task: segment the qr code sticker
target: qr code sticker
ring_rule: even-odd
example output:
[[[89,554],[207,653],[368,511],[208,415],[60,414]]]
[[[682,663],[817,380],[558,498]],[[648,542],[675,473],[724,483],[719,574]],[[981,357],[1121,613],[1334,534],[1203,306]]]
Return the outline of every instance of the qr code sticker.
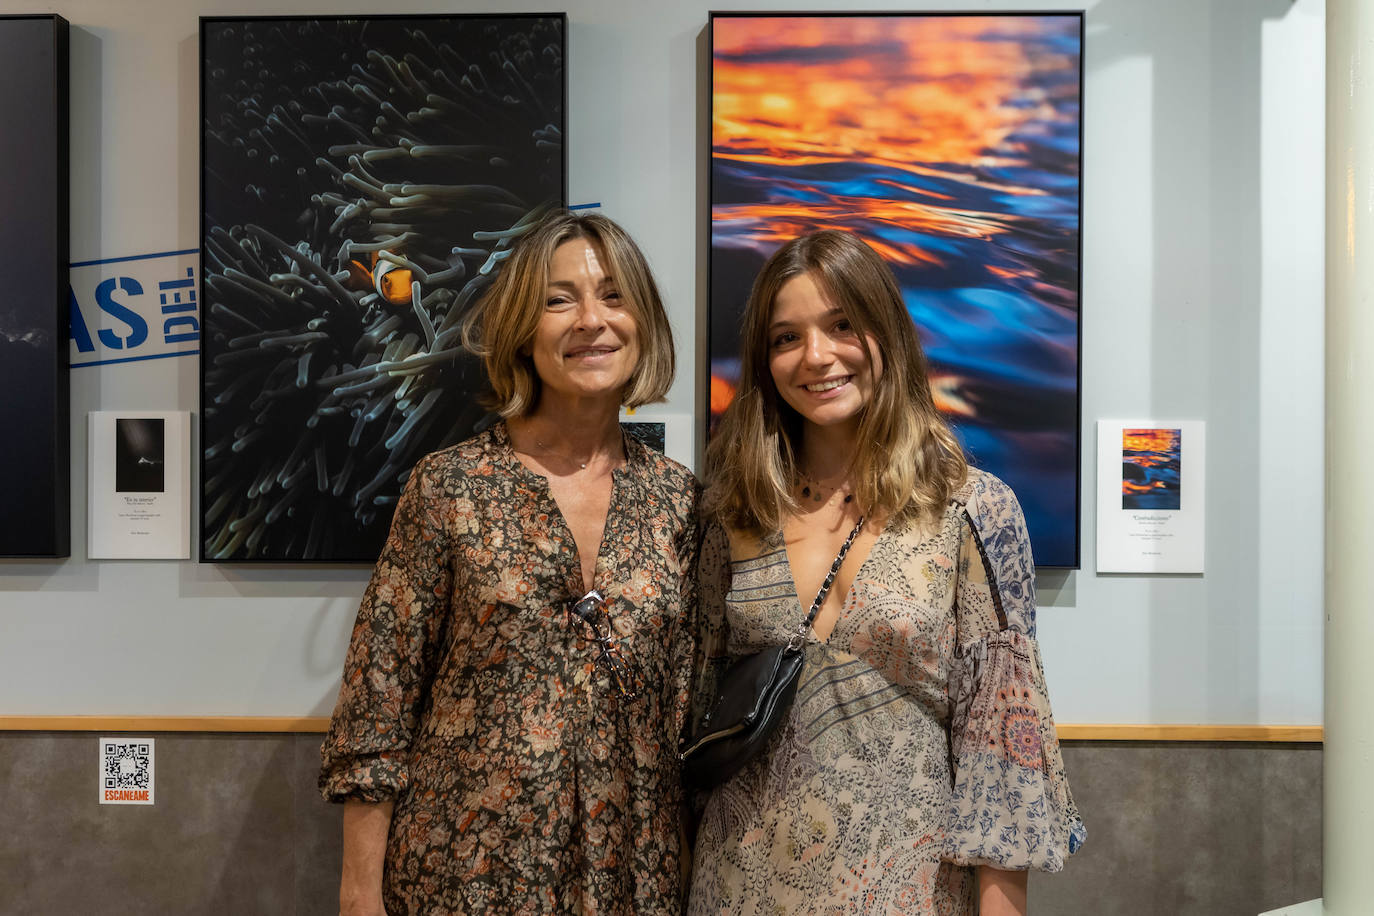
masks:
[[[100,802],[106,804],[152,804],[154,784],[154,744],[152,739],[101,739],[100,768]]]

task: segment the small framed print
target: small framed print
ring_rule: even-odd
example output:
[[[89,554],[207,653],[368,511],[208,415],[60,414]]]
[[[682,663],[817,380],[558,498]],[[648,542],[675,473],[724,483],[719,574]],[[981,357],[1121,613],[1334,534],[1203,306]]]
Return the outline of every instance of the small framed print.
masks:
[[[89,414],[88,556],[92,559],[185,559],[190,557],[190,504],[189,500],[190,412],[98,411]]]
[[[1205,522],[1205,424],[1201,421],[1103,421],[1097,423],[1098,451],[1097,572],[1102,573],[1172,573],[1199,574],[1204,572]]]
[[[693,471],[693,428],[691,415],[640,408],[622,410],[620,420],[624,431]]]

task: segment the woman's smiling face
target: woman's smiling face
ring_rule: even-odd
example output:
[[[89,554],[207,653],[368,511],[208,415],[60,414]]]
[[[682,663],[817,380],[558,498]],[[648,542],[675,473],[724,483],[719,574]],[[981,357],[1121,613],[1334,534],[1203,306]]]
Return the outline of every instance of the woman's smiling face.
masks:
[[[872,362],[864,350],[865,339],[853,328],[843,310],[832,304],[808,272],[785,282],[775,298],[769,328],[769,365],[773,381],[782,399],[809,423],[824,427],[851,424],[857,429],[860,417],[873,396],[874,387],[883,370],[876,341],[870,334],[866,339]]]
[[[546,393],[553,392],[572,399],[610,397],[618,401],[639,363],[638,331],[634,317],[627,308],[603,251],[587,239],[575,238],[558,245],[551,258],[543,313],[529,347],[535,368]]]

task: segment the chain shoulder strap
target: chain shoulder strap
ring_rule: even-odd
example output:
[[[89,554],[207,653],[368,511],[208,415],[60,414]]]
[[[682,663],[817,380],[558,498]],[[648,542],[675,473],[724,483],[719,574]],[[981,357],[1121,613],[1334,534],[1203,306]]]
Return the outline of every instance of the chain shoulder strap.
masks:
[[[856,524],[842,545],[830,569],[825,577],[807,616],[798,631],[792,642],[799,645],[799,639],[804,641],[806,632],[813,623],[853,542],[864,525],[865,517],[861,515]]]

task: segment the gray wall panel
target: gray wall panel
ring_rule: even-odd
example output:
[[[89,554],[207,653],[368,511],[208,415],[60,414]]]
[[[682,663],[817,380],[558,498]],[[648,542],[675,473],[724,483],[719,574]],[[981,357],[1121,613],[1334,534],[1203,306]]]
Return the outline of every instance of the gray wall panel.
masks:
[[[68,914],[256,914],[330,916],[337,911],[337,879],[341,852],[339,808],[322,802],[314,790],[320,735],[158,735],[156,749],[156,806],[98,806],[96,788],[98,736],[85,734],[0,732],[0,780],[10,795],[0,843],[0,915],[61,916]],[[1077,743],[1065,744],[1066,764],[1089,831],[1089,842],[1059,875],[1033,875],[1030,910],[1037,916],[1193,916],[1244,916],[1317,897],[1321,892],[1321,747],[1312,745]]]
[[[1182,914],[1247,916],[1321,896],[1321,746],[1315,745],[1073,742],[1064,745],[1066,768],[1089,834],[1087,843],[1060,874],[1031,876],[1032,912],[1039,914],[1092,914],[1096,916]]]
[[[0,840],[0,913],[7,914],[207,914],[336,913],[335,873],[339,865],[338,812],[319,799],[313,788],[319,738],[314,736],[240,735],[157,735],[155,749],[155,804],[151,806],[100,805],[97,801],[98,735],[6,733],[0,736],[0,781],[12,794]]]

